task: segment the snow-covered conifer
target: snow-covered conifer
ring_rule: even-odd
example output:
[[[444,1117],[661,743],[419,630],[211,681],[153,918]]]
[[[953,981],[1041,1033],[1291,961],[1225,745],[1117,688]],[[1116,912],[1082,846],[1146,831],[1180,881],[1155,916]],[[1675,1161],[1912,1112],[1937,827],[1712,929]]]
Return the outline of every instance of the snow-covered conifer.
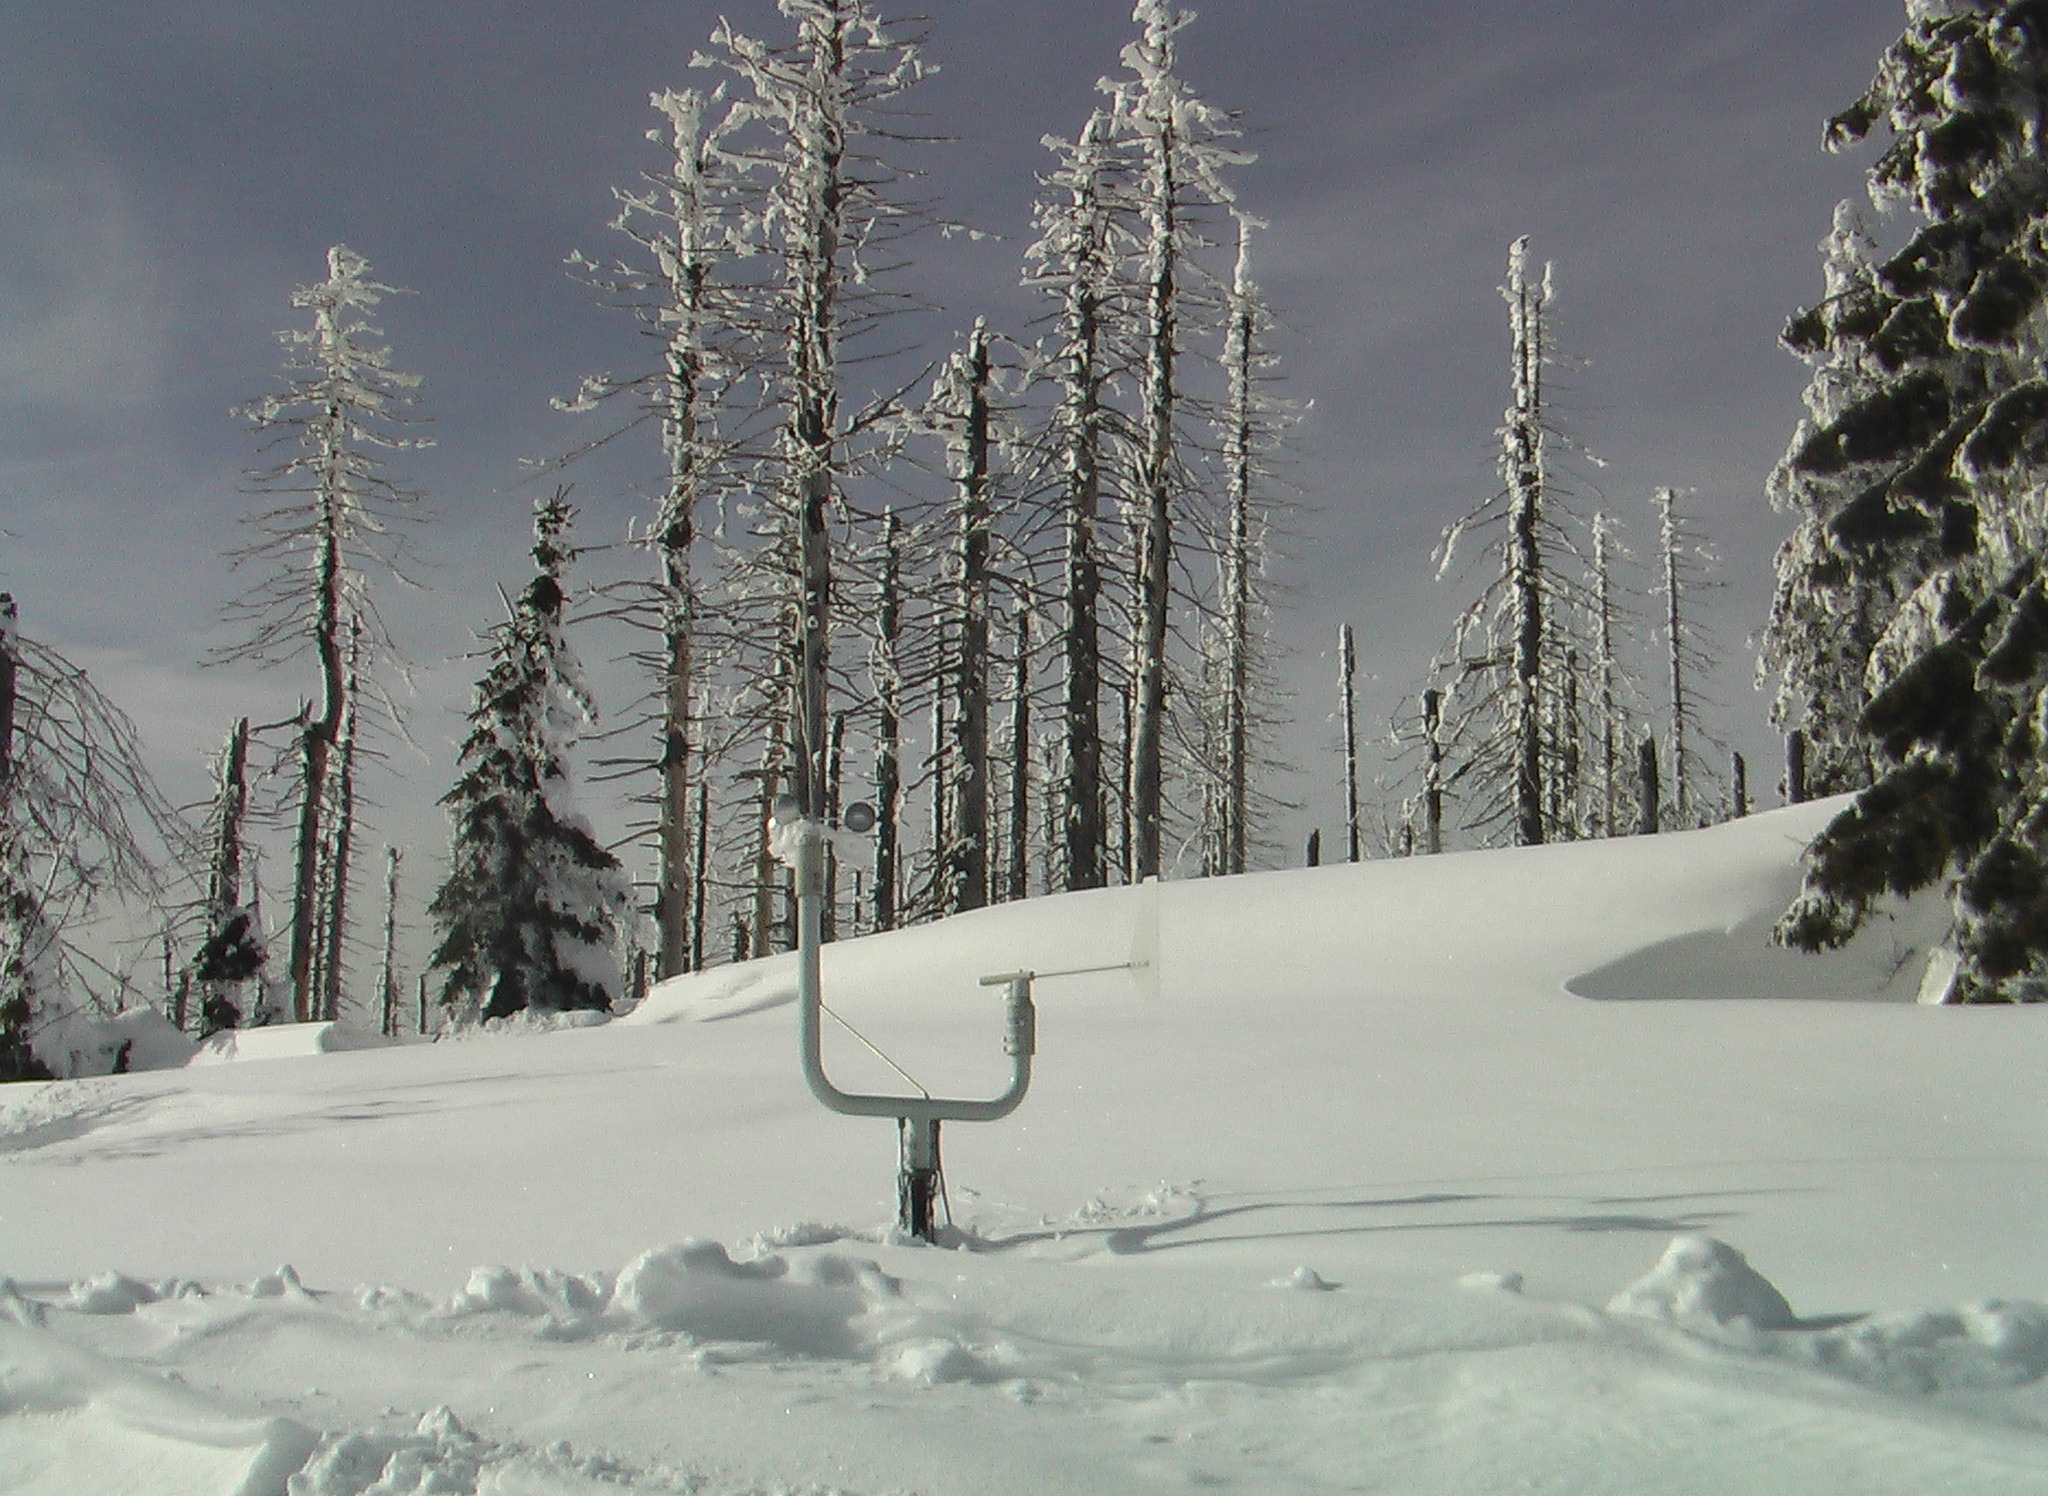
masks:
[[[1805,794],[1822,796],[1868,785],[1874,766],[1858,721],[1870,699],[1872,651],[1896,612],[1902,585],[1910,586],[1911,570],[1895,572],[1890,549],[1844,543],[1833,523],[1870,484],[1865,464],[1816,464],[1801,458],[1817,431],[1832,426],[1848,409],[1872,396],[1887,379],[1880,337],[1889,318],[1878,271],[1876,245],[1863,209],[1850,200],[1837,206],[1831,234],[1822,242],[1823,298],[1788,322],[1782,342],[1814,368],[1804,397],[1807,410],[1766,487],[1774,506],[1795,519],[1795,528],[1778,550],[1773,608],[1759,641],[1759,678],[1776,680],[1773,719],[1785,734],[1799,734],[1805,748]]]
[[[446,972],[440,999],[461,1017],[498,1018],[525,1010],[609,1009],[624,993],[618,945],[630,901],[628,880],[617,858],[599,843],[574,803],[569,756],[581,727],[595,719],[594,705],[564,631],[564,572],[575,554],[567,539],[574,512],[559,491],[535,507],[535,577],[489,636],[489,666],[477,686],[459,759],[460,778],[444,798],[452,826],[448,876],[429,908],[442,937],[432,960]]]
[[[1807,888],[1779,925],[1782,939],[1812,949],[1846,941],[1883,897],[1945,882],[1953,897],[1953,996],[1966,1001],[2048,997],[2048,777],[2042,735],[2048,696],[2048,535],[2041,498],[2048,461],[2048,315],[2048,195],[2042,191],[2043,120],[2048,118],[2048,30],[2027,0],[1909,1],[1907,30],[1886,53],[1868,93],[1829,124],[1829,145],[1849,144],[1883,128],[1891,140],[1869,174],[1874,202],[1912,214],[1911,236],[1834,315],[1794,322],[1795,347],[1811,321],[1815,349],[1846,336],[1868,341],[1872,377],[1808,431],[1787,460],[1793,473],[1829,479],[1855,496],[1825,518],[1827,547],[1891,586],[1902,600],[1872,649],[1860,733],[1875,752],[1877,776],[1809,849]]]

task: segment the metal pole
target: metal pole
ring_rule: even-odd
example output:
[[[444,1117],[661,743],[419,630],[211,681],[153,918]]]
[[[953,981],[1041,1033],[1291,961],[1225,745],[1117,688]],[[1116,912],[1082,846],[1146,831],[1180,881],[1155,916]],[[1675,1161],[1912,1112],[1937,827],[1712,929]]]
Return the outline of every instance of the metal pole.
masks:
[[[897,1118],[899,1129],[899,1222],[905,1233],[930,1241],[936,1232],[931,1210],[940,1177],[939,1121],[995,1121],[1012,1113],[1022,1101],[1031,1081],[1037,1019],[1031,991],[1035,973],[1019,971],[981,978],[981,985],[1006,987],[1004,1049],[1013,1064],[1010,1083],[1000,1095],[985,1099],[898,1096],[849,1093],[834,1085],[823,1068],[821,968],[825,830],[818,820],[806,817],[793,828],[798,904],[798,971],[801,1067],[808,1087],[823,1105],[841,1114]]]

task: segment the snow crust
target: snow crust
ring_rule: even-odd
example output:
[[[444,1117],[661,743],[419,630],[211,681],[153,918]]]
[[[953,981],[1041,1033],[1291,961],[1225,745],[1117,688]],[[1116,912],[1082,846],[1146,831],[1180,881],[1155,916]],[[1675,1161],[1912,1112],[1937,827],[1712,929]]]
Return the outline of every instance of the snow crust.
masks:
[[[0,1490],[349,1496],[396,1493],[1135,1493],[1186,1488],[1417,1493],[2048,1493],[2048,1283],[2038,1249],[2048,1186],[2041,1010],[1940,1010],[1912,1002],[1934,932],[1905,908],[1868,944],[1789,970],[1754,943],[1795,880],[1798,847],[1832,808],[1823,804],[1678,836],[1269,874],[1032,901],[828,951],[827,1001],[929,1088],[970,1093],[1006,1073],[990,971],[1125,968],[1037,982],[1041,1046],[1034,1090],[1010,1122],[944,1132],[952,1227],[938,1249],[893,1233],[894,1129],[824,1113],[797,1077],[787,957],[661,984],[637,1012],[601,1026],[339,1052],[299,1041],[293,1054],[0,1091],[0,1432]],[[836,1029],[827,1068],[862,1090],[903,1084]]]

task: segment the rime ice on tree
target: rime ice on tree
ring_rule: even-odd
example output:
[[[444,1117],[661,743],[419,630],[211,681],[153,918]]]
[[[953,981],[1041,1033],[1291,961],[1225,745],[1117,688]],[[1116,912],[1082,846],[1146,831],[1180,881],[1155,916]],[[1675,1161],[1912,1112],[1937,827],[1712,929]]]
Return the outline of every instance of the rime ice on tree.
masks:
[[[1945,7],[1914,0],[1905,33],[1887,52],[1869,91],[1828,126],[1830,146],[1856,142],[1882,127],[1892,138],[1868,177],[1878,207],[1908,210],[1917,221],[1903,249],[1863,271],[1856,246],[1831,244],[1830,279],[1843,281],[1836,306],[1794,319],[1793,346],[1858,377],[1820,400],[1787,461],[1788,480],[1854,497],[1825,513],[1825,548],[1898,596],[1868,655],[1869,702],[1856,731],[1876,760],[1876,779],[1809,849],[1807,887],[1779,926],[1781,939],[1811,949],[1845,943],[1883,897],[1946,882],[1953,897],[1951,945],[1929,997],[1983,1001],[2048,997],[2048,770],[2041,739],[2048,702],[2048,532],[2040,496],[2048,464],[2048,340],[2041,316],[2048,275],[2048,200],[2041,192],[2042,123],[2048,116],[2048,45],[2033,6],[2011,0]],[[1828,579],[1794,577],[1811,590]]]
[[[331,927],[346,887],[346,818],[334,803],[336,761],[360,686],[390,715],[396,710],[376,686],[377,664],[394,653],[367,584],[374,571],[405,575],[405,527],[420,520],[417,495],[397,485],[383,470],[382,453],[430,445],[402,434],[418,377],[398,371],[366,317],[394,289],[370,278],[369,261],[343,244],[329,250],[327,280],[294,291],[292,305],[310,313],[310,327],[279,334],[287,352],[284,387],[241,407],[268,451],[282,449],[285,456],[251,475],[259,491],[277,502],[246,521],[256,537],[230,554],[237,565],[259,564],[269,573],[226,610],[227,620],[245,627],[243,638],[217,655],[267,666],[314,654],[322,692],[300,724],[300,781],[288,966],[297,1018],[313,1019],[336,988],[340,952]],[[348,662],[352,634],[364,650],[357,673]]]

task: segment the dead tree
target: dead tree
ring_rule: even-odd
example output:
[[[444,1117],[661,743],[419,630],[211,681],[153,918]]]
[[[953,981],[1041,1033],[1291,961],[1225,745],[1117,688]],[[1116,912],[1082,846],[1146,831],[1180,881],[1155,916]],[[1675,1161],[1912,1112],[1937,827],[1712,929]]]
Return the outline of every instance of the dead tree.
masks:
[[[417,377],[397,371],[366,317],[393,289],[369,278],[369,262],[343,245],[329,250],[327,280],[295,291],[292,305],[310,312],[311,328],[281,334],[287,353],[284,388],[240,408],[268,450],[285,448],[286,456],[251,475],[259,492],[276,496],[278,503],[247,521],[256,537],[230,554],[237,564],[268,566],[271,573],[225,611],[228,620],[246,628],[242,640],[217,652],[215,658],[273,665],[313,653],[321,688],[302,719],[288,966],[296,1018],[309,1021],[324,1003],[315,962],[325,935],[320,890],[328,875],[333,759],[351,701],[346,642],[353,618],[363,620],[369,656],[363,677],[374,684],[377,663],[394,653],[368,590],[373,570],[405,575],[404,528],[419,519],[418,498],[385,475],[380,454],[428,445],[402,433]]]

